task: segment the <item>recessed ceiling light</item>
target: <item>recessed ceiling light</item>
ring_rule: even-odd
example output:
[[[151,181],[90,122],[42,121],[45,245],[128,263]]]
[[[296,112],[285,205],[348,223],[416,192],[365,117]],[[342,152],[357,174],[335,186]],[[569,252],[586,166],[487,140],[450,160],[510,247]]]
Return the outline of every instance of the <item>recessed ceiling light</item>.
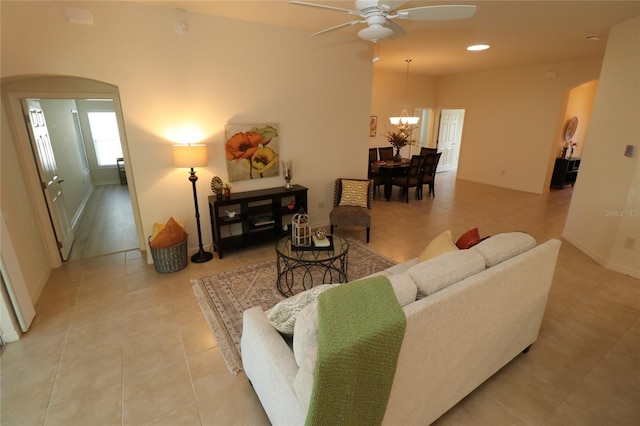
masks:
[[[601,36],[597,35],[588,35],[590,36],[586,36],[585,39],[591,41],[599,41],[601,40]]]
[[[476,45],[472,45],[467,47],[467,50],[472,51],[481,51],[486,50],[490,48],[490,45],[486,44],[478,44]]]

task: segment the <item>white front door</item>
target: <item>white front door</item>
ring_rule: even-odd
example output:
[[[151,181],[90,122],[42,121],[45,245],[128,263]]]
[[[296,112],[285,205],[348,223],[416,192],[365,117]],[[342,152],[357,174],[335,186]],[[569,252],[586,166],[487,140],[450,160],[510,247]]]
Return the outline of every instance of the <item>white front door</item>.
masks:
[[[437,172],[453,170],[457,169],[458,164],[462,131],[464,116],[464,109],[448,110],[441,110],[441,115],[438,142],[438,151],[442,153],[437,169]]]
[[[62,184],[63,180],[58,174],[54,154],[49,136],[43,111],[38,100],[26,99],[22,104],[31,144],[34,155],[43,193],[47,204],[49,215],[56,237],[60,254],[63,261],[68,259],[73,242],[74,234],[67,216],[64,204],[64,197]]]

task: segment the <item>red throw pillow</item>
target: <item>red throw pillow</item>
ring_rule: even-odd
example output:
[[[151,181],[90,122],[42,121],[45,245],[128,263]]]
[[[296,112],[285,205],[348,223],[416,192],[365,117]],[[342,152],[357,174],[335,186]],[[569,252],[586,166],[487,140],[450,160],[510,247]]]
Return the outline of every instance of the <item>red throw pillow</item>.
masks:
[[[479,243],[481,240],[479,233],[478,228],[473,228],[465,233],[456,241],[455,245],[460,249],[468,249]]]

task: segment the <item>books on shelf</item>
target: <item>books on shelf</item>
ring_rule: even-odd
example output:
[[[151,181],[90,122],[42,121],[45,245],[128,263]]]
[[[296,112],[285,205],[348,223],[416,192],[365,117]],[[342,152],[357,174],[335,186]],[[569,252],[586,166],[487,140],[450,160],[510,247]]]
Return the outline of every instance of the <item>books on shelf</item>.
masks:
[[[257,216],[252,218],[251,220],[254,226],[260,226],[267,225],[275,223],[275,222],[272,216],[266,215],[264,216]]]

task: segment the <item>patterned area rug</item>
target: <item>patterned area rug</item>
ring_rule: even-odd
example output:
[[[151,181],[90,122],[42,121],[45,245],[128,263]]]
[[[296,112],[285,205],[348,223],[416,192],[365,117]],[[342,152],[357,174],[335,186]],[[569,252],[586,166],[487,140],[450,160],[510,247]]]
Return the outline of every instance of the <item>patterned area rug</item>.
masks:
[[[231,271],[191,280],[194,293],[216,340],[219,349],[231,373],[235,375],[242,369],[240,350],[240,340],[242,332],[242,316],[244,310],[260,305],[264,311],[285,298],[276,289],[277,270],[276,261],[272,260],[247,266]],[[349,282],[385,269],[396,263],[370,250],[357,240],[349,239],[349,246],[347,275]]]

